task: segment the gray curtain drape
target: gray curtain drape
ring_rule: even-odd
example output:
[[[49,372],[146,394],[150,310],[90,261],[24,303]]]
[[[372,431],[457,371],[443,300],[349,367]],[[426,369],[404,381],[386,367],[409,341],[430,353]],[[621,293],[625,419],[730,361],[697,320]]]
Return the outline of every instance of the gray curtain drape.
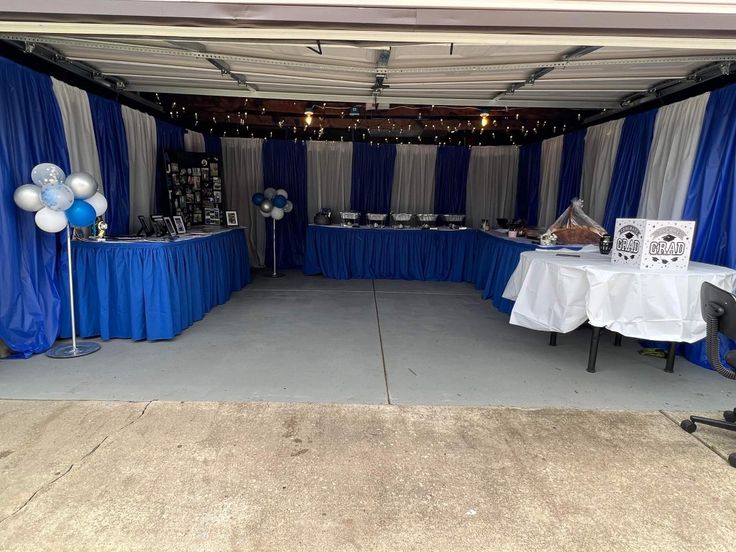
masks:
[[[546,229],[554,222],[559,214],[556,212],[559,187],[559,180],[561,165],[564,140],[564,135],[542,141],[539,204],[539,212],[538,225]]]
[[[690,99],[663,107],[658,110],[638,214],[642,218],[671,220],[681,218],[684,204],[689,186],[703,122],[706,107],[710,94],[706,93]]]
[[[437,147],[433,145],[396,145],[396,157],[392,190],[391,211],[406,213],[431,213],[433,209],[435,178],[435,167]]]
[[[265,220],[251,200],[254,193],[263,191],[263,181],[262,152],[263,140],[256,138],[221,138],[224,194],[226,209],[237,211],[239,224],[247,227],[249,254],[252,266],[264,266],[265,258]]]
[[[190,130],[187,130],[184,135],[184,145],[185,151],[190,152],[202,153],[206,152],[205,147],[204,134]]]
[[[515,204],[519,157],[519,149],[515,146],[484,146],[482,147],[472,147],[467,185],[466,216],[466,225],[479,228],[483,218],[488,219],[491,225],[496,225],[496,218],[513,218],[515,208]]]
[[[620,137],[624,119],[620,119],[588,128],[585,139],[583,169],[581,189],[581,198],[584,202],[584,209],[589,216],[599,223],[603,221],[613,170],[616,159]]]
[[[155,185],[157,150],[157,136],[155,119],[151,116],[123,105],[121,108],[123,121],[125,126],[128,149],[130,192],[130,232],[137,232],[139,225],[137,215],[150,215],[155,204]]]
[[[307,170],[308,192],[307,213],[310,220],[321,208],[330,208],[334,213],[349,210],[351,189],[353,148],[351,142],[308,141],[307,146]]]
[[[104,185],[102,181],[96,140],[88,97],[86,92],[78,88],[71,86],[51,77],[53,90],[59,106],[62,118],[72,171],[83,171],[93,176],[99,184],[99,191],[104,194]]]

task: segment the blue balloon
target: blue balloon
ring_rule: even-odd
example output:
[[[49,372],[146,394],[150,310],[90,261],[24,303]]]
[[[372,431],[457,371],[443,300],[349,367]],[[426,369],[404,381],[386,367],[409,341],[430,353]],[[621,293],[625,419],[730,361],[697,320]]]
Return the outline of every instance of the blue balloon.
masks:
[[[272,200],[274,207],[282,208],[285,206],[287,202],[287,198],[283,196],[279,195],[276,195]]]
[[[92,225],[96,219],[96,213],[94,207],[84,200],[79,199],[75,199],[71,206],[65,211],[65,213],[70,224],[75,227],[84,227]]]
[[[252,200],[255,205],[258,206],[262,203],[265,198],[264,194],[259,192],[260,193],[256,193],[252,196]]]

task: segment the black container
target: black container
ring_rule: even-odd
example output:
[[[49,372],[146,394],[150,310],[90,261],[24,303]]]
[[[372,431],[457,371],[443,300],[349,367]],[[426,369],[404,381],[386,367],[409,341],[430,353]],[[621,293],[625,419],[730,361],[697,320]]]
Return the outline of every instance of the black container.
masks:
[[[601,236],[599,242],[599,247],[600,253],[605,255],[610,253],[612,249],[613,243],[613,238],[610,234],[606,234]]]

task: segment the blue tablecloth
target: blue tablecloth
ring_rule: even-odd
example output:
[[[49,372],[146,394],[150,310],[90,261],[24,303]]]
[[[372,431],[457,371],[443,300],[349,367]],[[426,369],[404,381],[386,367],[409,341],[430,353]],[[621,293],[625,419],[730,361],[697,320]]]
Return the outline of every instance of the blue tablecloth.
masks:
[[[199,236],[172,242],[93,242],[75,241],[72,246],[77,332],[81,337],[100,336],[104,339],[123,338],[156,340],[171,339],[198,320],[214,307],[227,301],[233,291],[239,290],[251,281],[247,245],[244,229],[232,229],[205,236]],[[67,300],[62,302],[61,335],[68,338],[71,334]]]
[[[338,279],[362,278],[373,279],[401,279],[463,282],[472,270],[475,253],[476,230],[437,230],[374,228],[356,228],[310,225],[307,230],[306,250],[303,270],[306,275],[322,274],[327,277]]]
[[[474,268],[468,281],[472,282],[477,289],[482,289],[482,299],[491,299],[494,306],[503,313],[510,314],[513,307],[513,302],[503,298],[502,295],[507,283],[519,261],[521,253],[536,249],[536,245],[520,240],[512,240],[501,236],[497,236],[490,232],[483,232],[477,231]]]

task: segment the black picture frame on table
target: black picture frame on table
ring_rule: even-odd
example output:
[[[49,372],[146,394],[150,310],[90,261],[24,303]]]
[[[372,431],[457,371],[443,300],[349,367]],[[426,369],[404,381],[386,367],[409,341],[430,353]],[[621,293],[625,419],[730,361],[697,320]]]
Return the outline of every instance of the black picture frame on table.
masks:
[[[177,233],[180,234],[184,234],[188,231],[187,230],[183,217],[178,215],[174,215],[176,216],[173,216],[173,221],[176,228]]]
[[[227,226],[230,227],[237,227],[238,225],[238,221],[237,212],[235,211],[225,211],[225,221]]]
[[[164,223],[165,223],[168,234],[171,237],[175,237],[179,234],[178,233],[174,224],[171,218],[172,217],[164,217]]]
[[[155,231],[153,227],[151,226],[143,215],[137,215],[137,217],[141,226],[137,234],[138,237],[142,236],[144,233],[146,237],[153,235]]]
[[[151,215],[151,222],[155,233],[157,237],[161,237],[168,234],[168,230],[164,221],[164,217],[160,215]]]

